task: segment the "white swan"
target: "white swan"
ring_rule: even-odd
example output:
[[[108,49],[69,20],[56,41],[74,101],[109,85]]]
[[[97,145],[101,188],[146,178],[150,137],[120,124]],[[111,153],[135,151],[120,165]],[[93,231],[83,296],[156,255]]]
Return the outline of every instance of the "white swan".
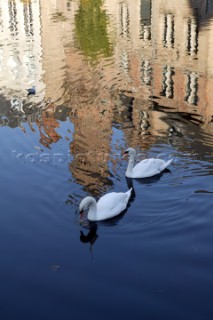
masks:
[[[134,166],[136,155],[136,150],[132,148],[128,148],[124,153],[124,156],[127,155],[129,156],[129,160],[128,165],[126,172],[126,177],[131,178],[144,178],[151,177],[162,172],[164,170],[170,165],[173,160],[173,159],[168,160],[167,162],[161,159],[155,158],[144,159]]]
[[[85,197],[81,202],[79,206],[80,215],[81,214],[82,214],[86,208],[89,208],[87,219],[91,221],[99,221],[109,219],[114,217],[118,215],[123,211],[126,209],[129,200],[131,195],[131,192],[132,188],[125,192],[126,193],[120,192],[112,192],[107,194],[100,198],[98,202],[92,197],[90,196]]]

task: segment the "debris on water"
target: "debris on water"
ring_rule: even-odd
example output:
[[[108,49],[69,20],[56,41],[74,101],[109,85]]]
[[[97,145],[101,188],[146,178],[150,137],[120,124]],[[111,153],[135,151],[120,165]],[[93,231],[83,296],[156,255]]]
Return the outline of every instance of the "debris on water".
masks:
[[[199,193],[203,194],[201,193],[206,194],[212,194],[213,192],[213,191],[203,190],[197,190],[193,193]]]
[[[57,272],[55,271],[59,271],[60,267],[59,265],[51,265],[50,267],[52,271]]]
[[[28,93],[28,95],[34,95],[36,92],[35,86],[30,87],[32,88],[27,89]]]
[[[103,99],[101,101],[102,104],[106,104],[107,102],[107,100]]]
[[[43,152],[43,148],[42,150],[39,146],[34,146],[34,148],[42,152]]]
[[[23,103],[21,99],[17,98],[13,98],[13,100],[12,98],[10,102],[11,104],[10,111],[13,112],[15,111],[24,113],[23,108]]]

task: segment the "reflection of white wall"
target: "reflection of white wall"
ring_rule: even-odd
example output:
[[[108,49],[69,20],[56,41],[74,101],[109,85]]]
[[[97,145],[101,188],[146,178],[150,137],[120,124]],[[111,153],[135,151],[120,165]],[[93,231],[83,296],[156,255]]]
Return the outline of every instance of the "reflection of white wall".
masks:
[[[206,12],[207,4],[213,1],[201,0],[194,1],[194,6],[198,8],[198,11],[201,22],[199,26],[194,14],[193,8],[189,4],[188,0],[171,1],[167,0],[157,0],[152,2],[152,44],[156,50],[156,54],[161,57],[162,63],[167,63],[168,59],[169,59],[173,66],[182,64],[189,70],[195,69],[198,72],[213,72],[213,61],[212,57],[213,47],[213,42],[212,33],[213,23],[211,19],[208,19]],[[209,24],[202,23],[206,18]],[[172,25],[170,17],[173,17],[173,27]],[[190,59],[194,59],[192,64]],[[209,15],[211,11],[209,7]],[[173,44],[171,41],[173,36]]]
[[[187,89],[187,93],[186,100],[189,104],[193,104],[196,105],[198,97],[197,95],[198,85],[197,87],[198,75],[194,72],[192,72],[188,74]]]
[[[117,0],[105,0],[104,5],[107,11],[110,15],[112,24],[114,23],[118,39],[127,38],[129,39],[129,44],[135,49],[139,49],[141,45],[139,41],[142,30],[141,21],[141,0],[127,0],[121,1]]]
[[[209,74],[213,77],[213,43],[213,20],[209,21],[208,29],[208,33],[206,29],[206,33],[208,36],[208,38],[203,36],[205,36],[205,31],[204,29],[202,40],[204,43],[205,46],[207,42],[208,47],[207,52],[208,52],[207,59],[207,70]],[[203,46],[203,43],[202,44]]]
[[[67,59],[69,59],[69,52],[74,48],[74,19],[79,7],[77,1],[71,1],[67,7],[68,0],[40,0],[40,15],[42,28],[41,28],[42,54],[42,59],[43,67],[45,71],[42,78],[45,84],[45,99],[51,98],[52,101],[57,101],[57,103],[64,103],[65,95],[64,97],[67,72]]]
[[[115,60],[117,65],[123,74],[127,76],[127,80],[130,80],[129,76],[130,68],[131,61],[132,57],[130,57],[129,53],[137,52],[141,52],[142,48],[144,55],[146,51],[150,51],[151,45],[151,26],[146,24],[150,21],[151,23],[151,15],[149,18],[150,10],[150,6],[151,0],[104,0],[104,7],[107,13],[110,20],[110,26],[109,28],[111,36],[113,34],[116,38],[114,51],[115,53]]]
[[[0,52],[0,89],[2,94],[7,95],[12,95],[22,96],[26,94],[26,90],[29,86],[36,85],[38,91],[42,90],[44,86],[40,81],[42,73],[41,57],[42,51],[41,47],[40,26],[40,7],[39,0],[24,2],[20,0],[1,0],[0,19],[0,41],[1,45]]]

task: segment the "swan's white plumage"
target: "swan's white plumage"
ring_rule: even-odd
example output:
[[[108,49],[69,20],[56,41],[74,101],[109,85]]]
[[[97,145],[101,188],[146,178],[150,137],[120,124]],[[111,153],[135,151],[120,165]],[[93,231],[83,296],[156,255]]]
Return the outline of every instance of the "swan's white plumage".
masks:
[[[167,161],[161,160],[163,159],[154,158],[144,159],[134,166],[135,159],[136,157],[136,153],[135,149],[131,148],[128,148],[125,152],[126,155],[127,153],[129,157],[129,161],[128,166],[126,172],[126,176],[130,178],[144,178],[151,177],[162,172],[164,170],[170,165],[173,160],[174,159],[171,159]]]
[[[79,206],[79,210],[80,212],[87,208],[89,208],[87,219],[91,221],[99,221],[108,219],[112,218],[116,216],[126,209],[129,200],[131,195],[131,189],[124,193],[122,192],[115,192],[109,193],[101,197],[98,202],[92,197],[88,196],[82,200]]]

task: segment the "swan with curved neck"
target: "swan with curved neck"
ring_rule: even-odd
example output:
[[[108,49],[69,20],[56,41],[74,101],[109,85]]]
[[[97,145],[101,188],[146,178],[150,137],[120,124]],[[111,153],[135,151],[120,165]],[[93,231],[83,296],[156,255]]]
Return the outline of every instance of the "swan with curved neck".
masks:
[[[124,152],[124,156],[128,155],[129,159],[127,168],[126,173],[126,177],[131,178],[144,178],[151,177],[160,173],[166,169],[171,163],[174,159],[171,159],[167,161],[161,160],[163,159],[154,158],[144,159],[134,166],[135,162],[136,155],[136,150],[133,148],[129,148]]]
[[[125,192],[112,192],[107,194],[100,198],[98,202],[97,203],[94,197],[88,196],[83,199],[80,204],[79,207],[80,214],[83,214],[84,210],[88,208],[89,210],[87,215],[87,219],[91,221],[99,221],[109,219],[114,217],[118,215],[123,211],[125,210],[129,201],[131,194],[131,192],[132,188]]]

